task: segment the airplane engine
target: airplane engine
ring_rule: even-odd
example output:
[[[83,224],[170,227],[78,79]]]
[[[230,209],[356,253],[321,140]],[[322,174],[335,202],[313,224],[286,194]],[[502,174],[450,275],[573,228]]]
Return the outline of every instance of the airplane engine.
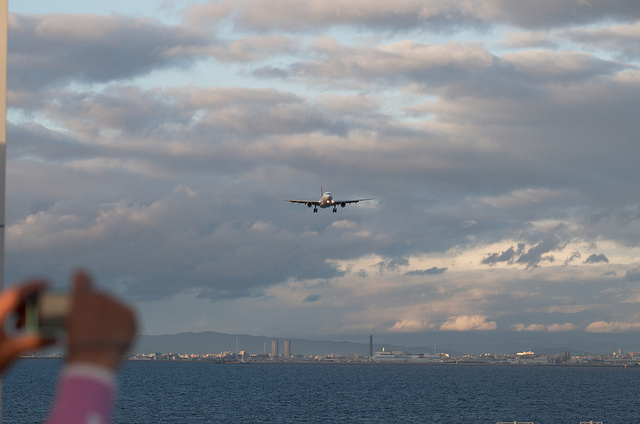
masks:
[[[346,202],[341,202],[340,205],[343,209],[346,205]]]
[[[313,206],[312,202],[307,202],[306,204],[308,208],[311,208]]]

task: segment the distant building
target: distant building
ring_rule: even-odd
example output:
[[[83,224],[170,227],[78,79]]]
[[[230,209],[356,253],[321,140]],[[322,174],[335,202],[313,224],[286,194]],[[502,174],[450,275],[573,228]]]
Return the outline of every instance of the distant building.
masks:
[[[285,340],[284,343],[284,358],[289,358],[292,356],[291,351],[291,340]]]
[[[403,351],[386,351],[383,347],[383,352],[374,352],[373,357],[373,362],[391,362],[424,363],[442,362],[442,359],[440,355],[416,354],[407,353]]]
[[[273,339],[272,342],[272,355],[271,353],[272,358],[278,358],[279,356],[279,350],[278,341],[277,339]]]

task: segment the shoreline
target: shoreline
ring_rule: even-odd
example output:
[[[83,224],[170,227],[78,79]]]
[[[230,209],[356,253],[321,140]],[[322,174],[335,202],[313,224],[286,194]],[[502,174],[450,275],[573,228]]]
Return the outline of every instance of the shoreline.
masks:
[[[640,363],[568,363],[550,364],[510,363],[504,363],[452,361],[448,362],[383,362],[379,361],[375,362],[357,361],[248,361],[244,362],[234,361],[199,360],[195,359],[148,359],[124,358],[123,362],[164,362],[187,363],[207,363],[225,365],[278,364],[301,365],[299,364],[318,365],[364,365],[362,366],[393,365],[430,366],[481,366],[504,367],[602,367],[625,368],[640,368]],[[57,357],[39,356],[19,356],[18,359],[35,360],[58,360],[63,361],[67,358],[61,356]]]

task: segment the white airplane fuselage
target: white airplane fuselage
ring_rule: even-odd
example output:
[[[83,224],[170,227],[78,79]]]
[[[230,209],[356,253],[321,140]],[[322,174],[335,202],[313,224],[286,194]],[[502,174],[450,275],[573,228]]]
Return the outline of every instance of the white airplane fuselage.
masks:
[[[333,195],[329,192],[325,192],[327,193],[324,193],[319,201],[319,205],[318,206],[322,208],[332,207],[334,206],[333,201]]]
[[[318,207],[323,209],[327,208],[332,207],[334,213],[337,212],[337,207],[339,206],[344,208],[348,202],[340,201],[334,201],[332,193],[327,192],[322,194],[322,196],[320,200],[316,202],[307,202],[307,206],[310,208],[315,206],[314,211],[316,213]]]

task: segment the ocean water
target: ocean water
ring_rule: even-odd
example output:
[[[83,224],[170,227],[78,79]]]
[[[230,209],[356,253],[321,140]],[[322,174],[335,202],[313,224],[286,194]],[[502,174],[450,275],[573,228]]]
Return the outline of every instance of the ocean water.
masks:
[[[592,421],[614,424],[640,423],[640,368],[548,366],[325,364],[219,364],[203,362],[165,362],[132,361],[124,363],[118,377],[120,386],[114,417],[117,423],[378,423],[495,423],[501,421],[529,421],[538,424],[568,424]],[[39,423],[46,417],[62,362],[57,360],[22,360],[3,377],[3,423]]]

